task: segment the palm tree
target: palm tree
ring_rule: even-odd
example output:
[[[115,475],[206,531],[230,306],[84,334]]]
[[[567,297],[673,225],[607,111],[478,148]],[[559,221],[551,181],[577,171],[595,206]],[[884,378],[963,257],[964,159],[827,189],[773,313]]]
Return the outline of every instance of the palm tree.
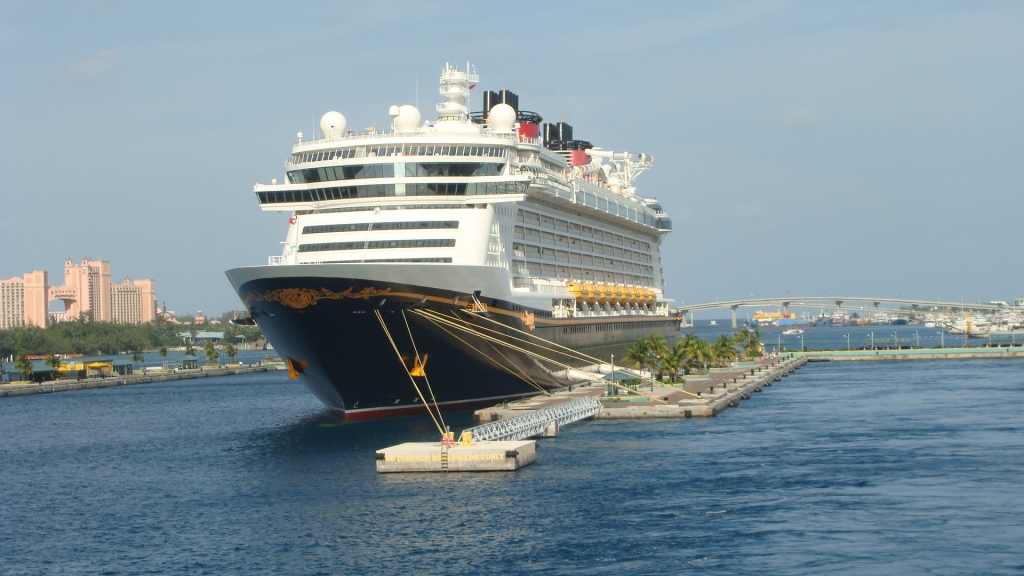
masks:
[[[62,363],[60,358],[56,353],[51,353],[43,359],[44,364],[54,369],[54,380],[59,379],[60,377],[59,369]]]
[[[747,335],[746,342],[743,343],[744,348],[748,356],[753,357],[761,356],[763,353],[763,347],[761,343],[761,335],[758,329],[751,331],[747,330]]]
[[[659,367],[661,375],[664,376],[664,372],[668,372],[670,381],[674,380],[678,372],[680,365],[683,360],[676,353],[675,349],[671,349],[660,358]]]
[[[628,349],[624,358],[627,367],[637,367],[642,371],[647,363],[651,353],[651,343],[645,340],[638,340]]]
[[[722,366],[726,365],[736,354],[734,347],[734,342],[732,338],[723,334],[719,336],[714,345],[713,352],[714,357],[719,365]]]
[[[231,357],[232,363],[235,363],[235,357],[239,351],[233,344],[229,343],[224,347],[225,354]]]
[[[168,351],[166,347],[160,347],[157,352],[162,358],[162,364],[166,366],[166,360],[168,353]]]
[[[212,363],[215,360],[219,358],[219,353],[216,349],[213,343],[208,341],[204,346],[203,351],[207,359],[208,363]]]
[[[33,378],[34,372],[34,366],[31,360],[30,360],[23,354],[21,354],[16,357],[14,364],[16,370],[24,376],[27,376],[30,381]]]
[[[183,355],[188,356],[194,356],[195,352],[193,346],[189,342],[185,347],[183,353]]]
[[[688,364],[694,368],[700,368],[705,367],[707,362],[711,357],[713,353],[713,349],[711,343],[698,337],[694,336],[683,340],[686,342],[685,355]]]
[[[742,348],[745,356],[746,353],[746,347],[748,343],[751,332],[747,327],[744,327],[735,334],[733,336],[733,341],[734,345]]]
[[[131,360],[136,363],[144,363],[145,359],[144,355],[140,353],[136,352],[133,352],[130,357]]]

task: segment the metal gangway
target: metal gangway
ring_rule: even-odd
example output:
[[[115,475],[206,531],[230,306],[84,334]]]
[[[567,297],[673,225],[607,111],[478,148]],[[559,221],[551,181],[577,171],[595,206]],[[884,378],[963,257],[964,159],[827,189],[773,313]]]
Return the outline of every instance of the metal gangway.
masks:
[[[597,397],[584,397],[574,399],[549,407],[533,411],[523,415],[499,420],[466,429],[463,433],[471,432],[473,441],[499,441],[522,440],[541,434],[551,422],[557,422],[559,427],[564,425],[595,416],[602,407]]]

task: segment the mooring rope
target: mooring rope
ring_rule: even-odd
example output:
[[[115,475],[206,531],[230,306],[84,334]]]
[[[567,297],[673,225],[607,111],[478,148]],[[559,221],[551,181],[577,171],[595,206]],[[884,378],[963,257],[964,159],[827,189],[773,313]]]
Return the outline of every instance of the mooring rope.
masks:
[[[419,363],[420,369],[422,372],[432,400],[434,404],[434,409],[435,409],[442,425],[446,431],[447,427],[444,421],[439,408],[425,369],[425,363],[421,359],[406,316],[404,308],[402,311],[402,316],[411,342],[413,347],[416,359],[415,362]]]
[[[407,373],[413,386],[442,436],[444,436],[446,431],[438,422],[438,418],[435,418],[430,406],[427,402],[410,371],[401,357],[401,354],[396,345],[387,327],[379,310],[375,309],[374,311],[383,329],[395,352],[399,362]]]

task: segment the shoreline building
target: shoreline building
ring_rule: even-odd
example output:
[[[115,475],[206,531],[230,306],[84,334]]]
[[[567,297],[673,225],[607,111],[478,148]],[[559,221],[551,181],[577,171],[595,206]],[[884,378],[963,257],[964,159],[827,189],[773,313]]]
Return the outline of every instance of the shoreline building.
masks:
[[[125,279],[122,283],[110,284],[110,261],[84,259],[77,265],[69,258],[64,265],[64,280],[61,286],[49,286],[47,272],[36,270],[26,273],[21,277],[0,280],[0,330],[26,326],[46,327],[49,322],[74,321],[87,312],[97,321],[137,324],[152,322],[157,319],[155,283],[152,279]],[[50,303],[55,300],[63,301],[65,311],[50,312]]]
[[[154,281],[149,279],[131,281],[128,277],[122,283],[111,285],[111,321],[117,323],[138,324],[151,322],[156,319],[156,298],[154,290]]]
[[[110,293],[110,262],[84,259],[80,265],[75,265],[69,257],[64,264],[64,285],[51,287],[48,295],[50,300],[63,300],[65,307],[65,320],[73,320],[78,318],[85,312],[91,312],[93,320],[110,322],[111,318]]]
[[[20,278],[16,277],[0,281],[0,330],[29,325],[45,328],[47,322],[48,308],[48,276],[46,271],[31,271]]]

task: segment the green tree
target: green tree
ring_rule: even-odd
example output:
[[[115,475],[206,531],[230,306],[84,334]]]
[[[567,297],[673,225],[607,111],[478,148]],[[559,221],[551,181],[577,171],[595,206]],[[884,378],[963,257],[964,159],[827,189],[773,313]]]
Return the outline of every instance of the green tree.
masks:
[[[723,334],[719,336],[713,347],[713,356],[716,362],[721,366],[726,365],[736,354],[734,347],[734,342],[732,338]]]
[[[30,360],[23,354],[19,354],[16,358],[14,364],[15,369],[24,376],[25,376],[30,380],[32,380],[34,376],[34,366],[31,360]]]
[[[641,339],[634,342],[627,351],[623,360],[627,367],[638,367],[642,371],[647,364],[651,355],[651,344],[646,340]]]
[[[158,349],[158,353],[162,358],[165,362],[168,354],[168,352],[167,348],[162,346]]]
[[[748,357],[757,357],[763,355],[763,347],[761,343],[761,334],[757,328],[752,331],[747,330],[746,341],[742,343],[742,345]]]
[[[133,352],[130,357],[133,363],[140,363],[140,364],[145,362],[145,358],[143,354],[137,352]]]
[[[711,343],[692,334],[686,334],[683,340],[683,356],[687,365],[693,368],[704,368],[714,352]]]
[[[54,380],[59,379],[60,377],[59,369],[62,363],[61,359],[56,353],[51,353],[46,356],[43,360],[44,364],[54,369]]]
[[[238,352],[238,350],[233,344],[229,343],[225,345],[224,350],[225,354],[231,358],[232,363],[235,363],[235,358]]]
[[[203,347],[203,351],[208,363],[212,363],[219,358],[219,353],[213,343],[208,341]]]
[[[667,372],[670,380],[674,380],[683,361],[681,357],[677,355],[675,348],[671,348],[663,355],[659,358],[659,372],[663,377]]]
[[[188,355],[194,356],[195,352],[193,347],[191,343],[187,343],[184,349],[183,354],[183,355],[190,356]]]

